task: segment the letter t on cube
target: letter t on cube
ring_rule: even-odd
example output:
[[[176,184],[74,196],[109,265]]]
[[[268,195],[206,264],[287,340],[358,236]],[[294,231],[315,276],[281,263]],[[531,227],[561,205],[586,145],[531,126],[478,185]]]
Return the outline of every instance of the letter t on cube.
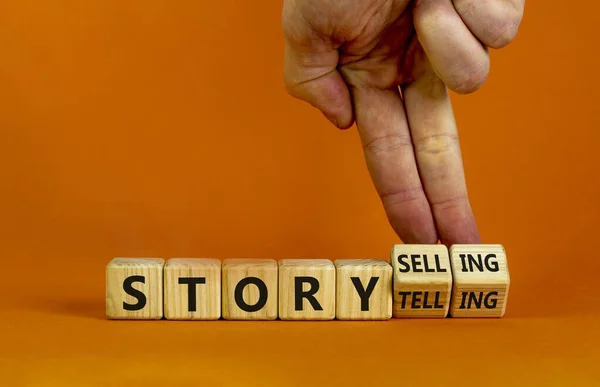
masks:
[[[209,258],[173,258],[168,260],[164,268],[164,314],[166,319],[173,320],[218,320],[221,315],[221,260]]]

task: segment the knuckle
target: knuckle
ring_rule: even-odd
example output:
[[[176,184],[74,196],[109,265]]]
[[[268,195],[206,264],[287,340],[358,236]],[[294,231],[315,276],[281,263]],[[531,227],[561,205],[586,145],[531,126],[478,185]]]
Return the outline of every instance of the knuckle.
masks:
[[[414,187],[398,188],[385,192],[380,192],[379,195],[383,205],[386,210],[388,211],[395,206],[402,205],[420,200],[424,198],[424,192],[422,186],[417,186],[419,187]]]
[[[475,27],[475,32],[483,43],[492,48],[501,48],[509,44],[516,36],[523,14],[523,1],[517,0],[505,0],[501,3],[496,0],[454,0],[455,8],[462,18],[469,20],[471,24]]]
[[[474,17],[478,15],[481,5],[481,2],[477,1],[469,0],[453,0],[453,3],[456,10],[461,17],[466,19]]]
[[[435,155],[452,151],[455,149],[458,143],[458,135],[454,133],[450,133],[446,134],[440,134],[428,136],[415,140],[415,151],[420,154]]]
[[[432,207],[437,211],[446,211],[451,209],[462,208],[469,205],[469,200],[467,194],[459,194],[459,195],[443,198],[436,200],[432,200],[431,203]]]
[[[491,29],[489,33],[490,37],[488,45],[493,48],[501,48],[506,46],[514,40],[517,34],[518,29],[521,19],[520,15],[517,15],[516,12],[511,12],[510,15],[495,23],[495,27]]]
[[[364,151],[371,154],[376,155],[390,152],[406,147],[412,146],[411,140],[408,136],[404,136],[397,134],[390,135],[380,136],[366,142],[363,146]]]
[[[489,72],[489,62],[486,60],[485,62],[481,61],[473,66],[471,66],[456,73],[451,80],[451,85],[448,85],[451,89],[460,94],[467,94],[475,91],[482,87],[486,80]]]

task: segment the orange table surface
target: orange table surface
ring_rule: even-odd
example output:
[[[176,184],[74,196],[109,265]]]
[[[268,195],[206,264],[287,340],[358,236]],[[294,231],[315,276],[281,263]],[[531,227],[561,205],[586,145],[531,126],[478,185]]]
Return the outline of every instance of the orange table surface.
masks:
[[[599,382],[600,311],[597,305],[600,294],[597,285],[578,285],[571,281],[532,282],[533,273],[513,271],[507,314],[501,319],[396,319],[380,322],[318,322],[156,321],[108,321],[104,315],[104,270],[99,257],[93,265],[82,262],[63,268],[52,265],[15,265],[15,276],[5,275],[0,289],[5,296],[0,317],[2,348],[0,355],[0,372],[3,386],[96,386],[117,385],[140,386],[156,385],[259,386],[340,385],[491,385],[594,386]],[[577,270],[566,269],[563,273],[567,278],[577,277]],[[79,258],[63,256],[56,261],[76,262]],[[513,253],[512,260],[526,258]]]

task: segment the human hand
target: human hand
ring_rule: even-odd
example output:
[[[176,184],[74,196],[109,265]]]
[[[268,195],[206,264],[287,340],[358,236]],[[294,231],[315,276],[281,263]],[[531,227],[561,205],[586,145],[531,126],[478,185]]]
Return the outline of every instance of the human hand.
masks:
[[[459,93],[469,93],[481,87],[489,73],[489,57],[487,47],[500,48],[509,43],[515,36],[523,14],[524,0],[367,0],[284,0],[282,23],[285,37],[285,82],[288,93],[317,107],[333,124],[342,129],[349,128],[356,121],[368,168],[391,225],[405,243],[435,243],[439,240],[447,245],[458,243],[480,243],[480,237],[468,198],[456,126],[447,87]]]

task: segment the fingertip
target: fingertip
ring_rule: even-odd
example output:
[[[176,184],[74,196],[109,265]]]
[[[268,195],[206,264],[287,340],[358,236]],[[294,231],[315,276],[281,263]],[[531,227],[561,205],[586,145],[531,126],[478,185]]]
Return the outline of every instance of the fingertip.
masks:
[[[440,237],[440,242],[449,247],[454,244],[480,244],[481,240],[478,228],[473,214],[470,207],[458,206],[459,207],[438,208],[434,208],[434,216],[436,220],[436,224]]]
[[[410,203],[404,203],[400,205],[390,205],[384,202],[389,222],[392,227],[400,239],[407,244],[434,244],[438,242],[438,237],[430,208],[424,196]]]
[[[335,114],[329,114],[325,112],[322,112],[325,117],[336,127],[341,130],[345,130],[351,128],[354,123],[354,118],[351,110],[350,113],[344,112],[341,114],[333,115]]]
[[[453,91],[459,94],[470,94],[480,89],[485,83],[489,74],[490,63],[489,56],[486,55],[476,62],[472,63],[461,72],[445,76],[446,79],[442,78],[442,81]]]
[[[458,244],[481,244],[481,239],[479,234],[480,233],[476,232],[469,235],[461,235],[463,236],[455,235],[457,236],[448,235],[440,238],[440,242],[449,248],[453,245]]]
[[[315,84],[312,101],[316,104],[314,106],[321,110],[326,117],[339,129],[347,129],[351,127],[354,122],[354,117],[350,93],[347,86],[337,71],[335,71],[320,79]]]
[[[494,49],[499,49],[503,48],[507,46],[514,41],[517,35],[520,22],[509,21],[505,24],[498,27],[496,31],[490,33],[490,37],[487,41],[487,46]]]
[[[354,117],[352,103],[348,88],[338,72],[334,70],[330,72],[311,80],[299,83],[286,83],[286,89],[289,94],[308,103],[319,110],[333,125],[340,129],[348,129],[354,124]]]

